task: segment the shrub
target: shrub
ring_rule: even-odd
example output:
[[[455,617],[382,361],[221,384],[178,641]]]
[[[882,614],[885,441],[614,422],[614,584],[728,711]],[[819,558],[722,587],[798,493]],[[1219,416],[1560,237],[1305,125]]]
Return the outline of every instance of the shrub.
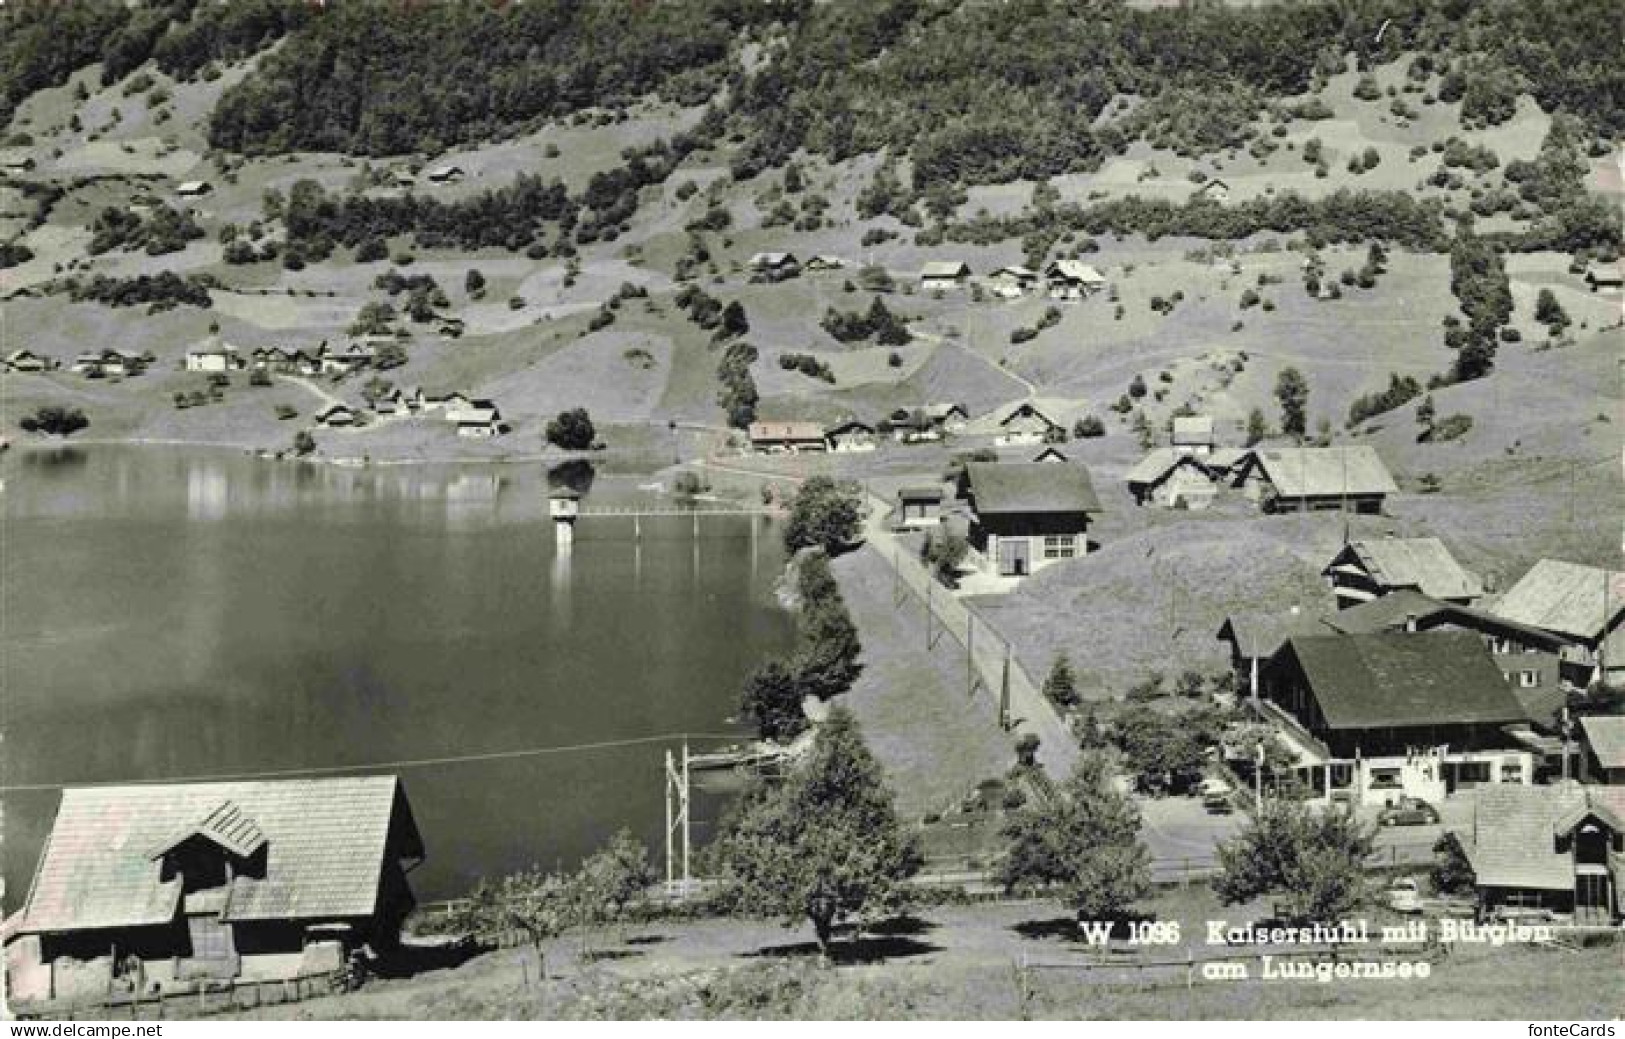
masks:
[[[27,432],[37,432],[54,435],[67,436],[89,426],[89,421],[81,410],[52,406],[42,406],[31,415],[23,417],[19,422],[20,428]]]
[[[1073,435],[1077,438],[1093,438],[1103,436],[1105,432],[1104,422],[1097,416],[1092,414],[1078,419],[1073,428]]]

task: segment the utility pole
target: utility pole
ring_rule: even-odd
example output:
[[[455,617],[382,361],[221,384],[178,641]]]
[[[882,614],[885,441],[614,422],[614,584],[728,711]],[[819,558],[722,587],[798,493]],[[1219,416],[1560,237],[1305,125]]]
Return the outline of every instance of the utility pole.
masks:
[[[1011,723],[1010,714],[1010,647],[1006,644],[1003,662],[999,706],[999,723],[1002,730],[1008,731]]]
[[[1262,740],[1256,745],[1255,790],[1255,800],[1257,809],[1262,809],[1264,803],[1263,786],[1262,781],[1266,758],[1266,754]]]
[[[686,895],[690,885],[690,767],[689,743],[684,739],[680,766],[671,749],[665,751],[665,811],[666,815],[665,848],[667,893],[674,894],[680,890]],[[678,865],[674,847],[674,837],[680,829],[681,885],[678,884]]]

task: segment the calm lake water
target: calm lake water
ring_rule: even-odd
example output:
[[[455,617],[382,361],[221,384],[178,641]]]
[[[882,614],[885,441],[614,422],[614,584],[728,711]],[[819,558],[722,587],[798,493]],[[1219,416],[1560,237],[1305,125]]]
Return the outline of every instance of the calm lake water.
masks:
[[[743,516],[693,519],[644,519],[638,541],[627,518],[584,518],[572,551],[557,553],[544,496],[561,475],[538,466],[333,468],[188,449],[89,446],[48,453],[12,450],[0,463],[0,616],[1,776],[6,786],[205,776],[468,755],[681,733],[728,733],[742,676],[792,641],[793,623],[771,597],[783,563],[776,526]],[[401,769],[429,855],[412,877],[420,900],[461,895],[477,878],[532,864],[569,866],[621,825],[647,841],[660,869],[663,744],[535,757]],[[24,896],[59,796],[51,790],[4,795],[3,859],[9,912]],[[629,503],[647,497],[636,477],[599,477],[590,503]],[[719,806],[701,803],[695,815],[714,821]]]

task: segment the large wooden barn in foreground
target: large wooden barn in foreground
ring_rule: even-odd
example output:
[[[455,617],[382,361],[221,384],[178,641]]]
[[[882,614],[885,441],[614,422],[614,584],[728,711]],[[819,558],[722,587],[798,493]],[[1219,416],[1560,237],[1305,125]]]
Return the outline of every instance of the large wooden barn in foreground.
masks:
[[[283,979],[334,969],[343,963],[344,948],[365,944],[384,952],[396,946],[402,921],[415,904],[405,875],[424,859],[424,848],[403,788],[394,775],[286,781],[67,788],[20,917],[7,922],[6,967],[11,1001],[99,999],[116,990],[139,993],[188,991],[199,984],[227,979]]]

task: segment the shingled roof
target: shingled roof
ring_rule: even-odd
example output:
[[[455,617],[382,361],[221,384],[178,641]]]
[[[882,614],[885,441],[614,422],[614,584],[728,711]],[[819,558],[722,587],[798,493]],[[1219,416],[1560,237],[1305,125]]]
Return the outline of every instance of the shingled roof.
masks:
[[[1397,492],[1397,485],[1376,451],[1368,445],[1314,448],[1277,448],[1257,450],[1253,453],[1279,496],[1294,497],[1385,494]]]
[[[1330,729],[1398,728],[1439,724],[1506,723],[1525,721],[1525,713],[1477,634],[1463,632],[1397,633],[1289,637],[1286,649],[1296,657]]]
[[[1580,724],[1587,741],[1602,768],[1613,769],[1625,768],[1625,716],[1598,716],[1589,715],[1580,717]]]
[[[421,856],[421,840],[396,776],[375,776],[305,780],[66,788],[31,887],[20,931],[30,933],[160,924],[173,919],[181,892],[180,878],[161,880],[163,852],[197,834],[240,856],[265,849],[264,877],[239,876],[232,882],[224,915],[227,920],[340,919],[373,913],[393,821],[400,823],[405,854]]]
[[[1597,815],[1616,827],[1625,811],[1625,788],[1567,784],[1545,786],[1498,784],[1478,788],[1472,820],[1451,827],[1461,843],[1481,887],[1495,887],[1567,890],[1574,888],[1575,868],[1571,851],[1558,851],[1558,839],[1590,815]]]
[[[1562,560],[1541,559],[1489,609],[1496,615],[1520,623],[1576,638],[1593,639],[1603,634],[1605,600],[1610,619],[1625,610],[1625,599],[1618,588],[1608,589],[1610,583],[1617,585],[1625,574],[1607,574],[1602,569]]]
[[[1011,514],[1099,512],[1100,506],[1087,471],[1080,465],[1027,462],[1023,463],[973,463],[967,466],[967,480],[976,512],[980,515]]]
[[[1355,562],[1379,585],[1395,589],[1411,588],[1436,599],[1475,598],[1483,593],[1480,580],[1460,566],[1439,538],[1423,538],[1378,538],[1351,542],[1333,559],[1326,572],[1346,563]]]

